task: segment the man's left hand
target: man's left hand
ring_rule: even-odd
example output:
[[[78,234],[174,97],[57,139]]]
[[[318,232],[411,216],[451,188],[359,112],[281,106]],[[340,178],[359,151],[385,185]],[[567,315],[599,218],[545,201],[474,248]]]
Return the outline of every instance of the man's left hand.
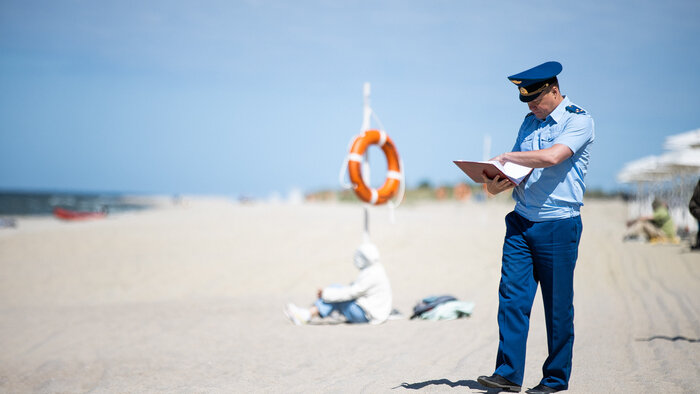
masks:
[[[485,173],[482,173],[482,178],[486,186],[488,192],[493,195],[497,194],[514,187],[513,183],[509,179],[505,178],[506,179],[500,179],[500,176],[496,174],[495,178],[491,179],[488,178]]]

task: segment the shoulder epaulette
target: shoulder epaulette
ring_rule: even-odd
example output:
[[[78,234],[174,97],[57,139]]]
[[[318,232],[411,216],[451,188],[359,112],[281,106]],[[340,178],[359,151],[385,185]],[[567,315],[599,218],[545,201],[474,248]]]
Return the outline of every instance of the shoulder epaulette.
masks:
[[[565,108],[568,112],[570,112],[576,114],[586,114],[586,111],[574,105],[570,105]]]

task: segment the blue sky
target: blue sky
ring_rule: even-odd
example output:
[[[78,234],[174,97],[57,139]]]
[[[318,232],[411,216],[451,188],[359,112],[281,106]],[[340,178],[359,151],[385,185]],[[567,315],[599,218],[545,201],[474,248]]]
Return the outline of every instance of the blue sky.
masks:
[[[590,188],[616,189],[615,175],[626,161],[661,152],[664,137],[700,127],[700,1],[598,1],[576,2],[546,1],[51,1],[0,1],[0,189],[243,195],[255,196],[339,187],[338,174],[350,138],[359,132],[362,120],[362,84],[372,84],[372,105],[403,157],[409,187],[427,179],[437,185],[466,179],[450,161],[457,159],[481,159],[483,135],[491,135],[493,155],[510,149],[527,109],[506,77],[548,60],[558,60],[565,66],[560,78],[562,92],[595,117],[597,137],[586,182]],[[384,161],[374,149],[371,158],[380,174]]]

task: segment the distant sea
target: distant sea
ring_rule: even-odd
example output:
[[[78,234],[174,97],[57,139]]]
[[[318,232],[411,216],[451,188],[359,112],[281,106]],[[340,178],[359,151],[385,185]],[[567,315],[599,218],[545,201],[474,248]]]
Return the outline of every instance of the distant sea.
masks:
[[[61,193],[41,192],[22,192],[0,191],[0,215],[6,216],[15,215],[51,215],[56,207],[79,211],[102,212],[112,213],[145,209],[150,206],[144,204],[136,203],[134,199],[118,194]]]

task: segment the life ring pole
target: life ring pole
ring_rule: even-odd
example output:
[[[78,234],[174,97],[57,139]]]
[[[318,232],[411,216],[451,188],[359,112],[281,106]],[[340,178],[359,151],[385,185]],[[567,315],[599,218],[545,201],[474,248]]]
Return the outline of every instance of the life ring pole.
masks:
[[[370,104],[370,100],[371,88],[369,82],[365,82],[363,86],[363,120],[362,125],[361,132],[363,132],[370,129],[370,125],[372,114],[372,110]]]
[[[367,205],[364,205],[364,224],[363,239],[363,243],[365,243],[370,242],[369,225],[369,209]]]
[[[369,82],[365,82],[363,86],[363,120],[361,128],[361,133],[363,133],[371,128],[371,123],[372,111],[370,103],[371,87]],[[363,242],[370,242],[369,225],[369,208],[365,203],[363,207],[364,217]],[[363,177],[366,184],[369,185],[371,179],[370,175],[369,156],[369,148],[365,153],[362,167],[363,171]]]
[[[372,110],[370,104],[370,100],[371,88],[369,82],[365,82],[363,86],[363,120],[360,133],[361,134],[370,129],[371,125]],[[371,175],[370,177],[369,154],[369,149],[367,149],[364,154],[364,159],[362,162],[362,174],[363,180],[366,185],[370,185]]]
[[[363,238],[365,242],[369,241],[369,206],[387,203],[389,207],[390,221],[394,224],[394,209],[400,205],[403,199],[405,191],[405,177],[403,169],[403,162],[397,152],[392,140],[386,134],[380,121],[370,106],[370,95],[371,91],[369,82],[363,85],[363,120],[360,133],[351,140],[348,146],[349,153],[344,160],[339,173],[339,181],[342,187],[348,189],[352,188],[360,199],[366,203],[363,207]],[[377,144],[382,150],[387,160],[387,178],[382,188],[376,189],[371,187],[371,181],[369,161],[369,145]],[[381,128],[371,130],[371,122],[373,118]],[[350,182],[346,182],[345,174],[349,175]]]

